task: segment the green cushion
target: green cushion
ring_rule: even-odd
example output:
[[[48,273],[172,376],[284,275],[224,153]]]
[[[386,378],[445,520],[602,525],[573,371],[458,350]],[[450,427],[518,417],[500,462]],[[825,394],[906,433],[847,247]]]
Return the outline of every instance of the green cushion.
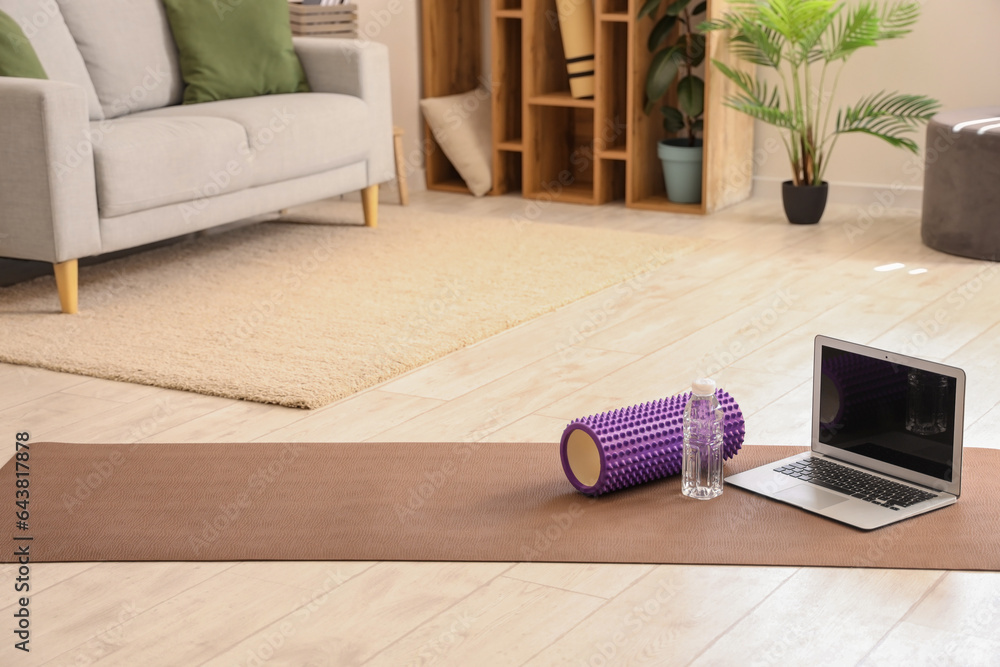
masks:
[[[34,49],[17,22],[4,12],[0,11],[0,76],[43,79],[48,79],[47,75],[37,56]]]
[[[181,72],[185,85],[183,103],[190,104],[271,94],[309,92],[308,82],[292,45],[288,0],[163,0],[173,35],[178,48]]]

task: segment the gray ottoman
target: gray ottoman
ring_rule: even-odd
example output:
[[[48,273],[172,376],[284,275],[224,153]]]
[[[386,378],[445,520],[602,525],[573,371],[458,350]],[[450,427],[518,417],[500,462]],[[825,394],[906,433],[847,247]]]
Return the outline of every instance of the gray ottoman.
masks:
[[[956,255],[996,261],[1000,259],[1000,106],[942,112],[930,121],[927,131],[921,234],[923,242],[929,247]]]

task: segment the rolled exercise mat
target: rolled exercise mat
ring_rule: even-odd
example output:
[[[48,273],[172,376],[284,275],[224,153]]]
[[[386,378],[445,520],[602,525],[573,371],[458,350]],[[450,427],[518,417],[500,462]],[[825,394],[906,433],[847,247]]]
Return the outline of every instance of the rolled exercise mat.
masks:
[[[557,11],[569,78],[570,92],[573,98],[586,98],[593,97],[595,93],[595,14],[592,0],[556,0]]]
[[[564,471],[572,485],[585,494],[595,496],[679,473],[682,467],[683,451],[683,412],[692,393],[688,393],[575,420],[565,428],[560,445],[560,454]],[[742,413],[734,398],[725,391],[718,388],[716,395],[724,412],[723,454],[725,459],[731,459],[740,449],[744,439],[745,425]]]

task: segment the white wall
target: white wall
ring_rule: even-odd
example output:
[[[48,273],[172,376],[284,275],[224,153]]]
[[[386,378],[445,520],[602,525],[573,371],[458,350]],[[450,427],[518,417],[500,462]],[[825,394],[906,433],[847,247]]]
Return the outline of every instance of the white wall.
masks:
[[[923,0],[921,16],[912,33],[898,40],[883,42],[879,46],[860,50],[847,62],[840,81],[834,110],[855,103],[865,96],[883,90],[927,95],[940,100],[945,108],[966,108],[991,105],[1000,106],[1000,2],[996,0]],[[831,186],[831,201],[863,203],[878,194],[893,191],[896,205],[919,207],[922,182],[923,151],[917,156],[870,136],[847,135],[840,138],[825,175]],[[757,169],[757,191],[778,193],[779,182],[792,177],[784,147],[763,160]],[[771,127],[758,122],[755,141],[758,157],[765,146],[773,147],[779,134]],[[916,138],[922,148],[924,143],[924,130],[921,126]]]
[[[1000,0],[924,0],[922,15],[913,33],[902,39],[859,51],[845,66],[836,100],[843,105],[854,103],[863,96],[884,89],[934,96],[950,109],[1000,104]],[[393,109],[395,122],[405,130],[405,146],[409,158],[418,162],[423,128],[419,110],[420,82],[420,29],[418,0],[356,0],[359,6],[359,30],[373,40],[389,45],[393,84]],[[922,184],[922,158],[868,136],[841,137],[826,175],[833,186],[831,200],[859,202],[889,187],[904,193],[895,197],[899,205],[919,205],[919,189]],[[758,191],[777,194],[780,181],[790,178],[790,170],[782,148],[763,161],[756,170]],[[757,147],[773,146],[776,134],[773,128],[758,123],[756,134]],[[412,190],[424,187],[422,168],[410,176]],[[488,0],[482,0],[484,16],[488,15]],[[484,38],[488,38],[488,20],[484,20]],[[922,127],[917,141],[923,146]]]
[[[411,169],[408,178],[409,189],[413,191],[425,188],[421,149],[423,130],[419,107],[421,70],[419,6],[417,0],[355,0],[359,10],[359,37],[388,45],[390,53],[390,66],[392,82],[393,115],[395,124],[404,130],[404,149]]]

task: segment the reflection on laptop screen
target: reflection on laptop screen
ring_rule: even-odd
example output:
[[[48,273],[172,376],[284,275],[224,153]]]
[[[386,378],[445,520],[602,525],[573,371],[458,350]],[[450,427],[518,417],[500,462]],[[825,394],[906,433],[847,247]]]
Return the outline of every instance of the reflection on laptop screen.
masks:
[[[824,346],[822,350],[819,419],[819,441],[823,444],[904,468],[949,482],[953,475],[952,465],[955,434],[956,380],[952,377]]]

